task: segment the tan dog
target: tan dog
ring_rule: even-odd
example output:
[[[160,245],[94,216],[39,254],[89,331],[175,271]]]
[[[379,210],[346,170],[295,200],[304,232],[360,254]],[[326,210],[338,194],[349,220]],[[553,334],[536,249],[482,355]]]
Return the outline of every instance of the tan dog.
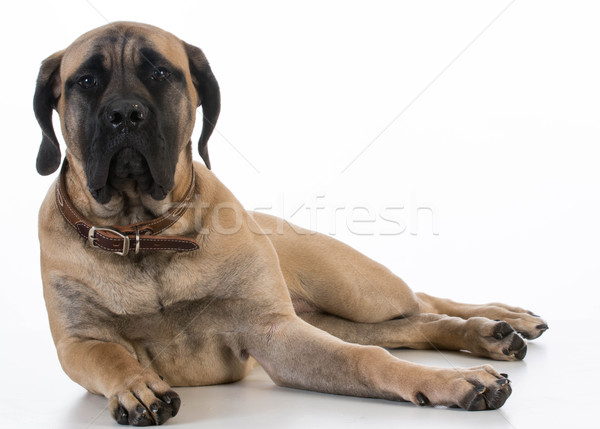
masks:
[[[328,236],[309,233],[268,215],[247,212],[208,168],[192,161],[191,135],[197,106],[203,105],[204,121],[198,150],[209,169],[207,142],[219,115],[219,87],[202,51],[157,28],[133,23],[115,23],[91,31],[42,63],[33,106],[44,135],[36,165],[40,174],[50,174],[59,167],[62,158],[51,120],[53,108],[59,113],[67,150],[63,171],[41,207],[39,230],[44,291],[54,341],[65,373],[88,390],[108,397],[111,414],[119,423],[137,425],[160,424],[177,413],[181,401],[170,386],[196,386],[241,380],[257,361],[278,385],[341,394],[409,401],[419,405],[442,405],[473,410],[494,409],[502,406],[512,391],[508,379],[488,365],[460,370],[426,367],[397,359],[380,347],[461,350],[499,360],[520,360],[526,355],[525,339],[537,338],[548,328],[544,321],[526,310],[501,304],[467,305],[412,292],[403,281],[382,266]]]

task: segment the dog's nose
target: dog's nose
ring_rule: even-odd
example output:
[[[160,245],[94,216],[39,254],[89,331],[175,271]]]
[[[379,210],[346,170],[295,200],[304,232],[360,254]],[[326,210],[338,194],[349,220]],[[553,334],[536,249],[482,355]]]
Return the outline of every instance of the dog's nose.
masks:
[[[135,128],[147,118],[148,110],[141,102],[134,100],[120,100],[110,104],[106,110],[104,121],[107,125],[114,128],[129,129]]]

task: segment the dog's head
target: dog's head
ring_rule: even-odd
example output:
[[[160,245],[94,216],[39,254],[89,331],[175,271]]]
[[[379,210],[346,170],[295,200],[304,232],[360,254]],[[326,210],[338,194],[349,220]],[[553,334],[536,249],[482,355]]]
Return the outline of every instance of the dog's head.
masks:
[[[134,182],[139,192],[149,194],[156,200],[164,199],[174,185],[175,169],[181,152],[188,147],[195,120],[195,110],[202,104],[204,120],[198,147],[205,164],[210,168],[207,144],[219,115],[220,107],[220,94],[217,82],[202,51],[182,41],[171,34],[155,27],[133,23],[115,23],[101,27],[83,35],[67,48],[47,58],[41,65],[34,98],[34,110],[43,135],[37,159],[37,171],[45,176],[57,170],[61,160],[60,148],[52,124],[52,113],[54,109],[59,113],[63,135],[70,153],[84,168],[89,192],[99,203],[104,204],[127,183]]]

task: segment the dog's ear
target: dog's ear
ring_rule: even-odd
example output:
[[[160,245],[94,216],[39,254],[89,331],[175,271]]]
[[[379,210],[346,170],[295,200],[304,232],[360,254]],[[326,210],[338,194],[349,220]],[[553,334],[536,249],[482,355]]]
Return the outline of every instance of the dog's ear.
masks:
[[[53,127],[52,118],[53,109],[55,109],[59,98],[61,94],[61,85],[59,71],[64,51],[59,51],[43,61],[38,75],[33,104],[35,116],[42,131],[42,139],[37,158],[36,167],[39,174],[44,175],[48,175],[56,171],[60,165],[61,157],[60,147]]]
[[[198,105],[202,105],[203,113],[203,121],[202,130],[198,145],[198,150],[205,164],[209,169],[211,168],[207,145],[209,139],[214,129],[220,113],[220,92],[218,84],[215,77],[203,52],[198,48],[184,42],[189,61],[189,65],[194,85],[198,95]]]

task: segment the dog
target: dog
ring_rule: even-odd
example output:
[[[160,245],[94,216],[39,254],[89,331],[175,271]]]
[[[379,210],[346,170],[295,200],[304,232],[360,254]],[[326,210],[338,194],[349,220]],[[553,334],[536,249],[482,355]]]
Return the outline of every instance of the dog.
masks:
[[[194,386],[233,382],[242,379],[258,362],[277,385],[338,394],[412,402],[416,405],[458,407],[468,410],[498,409],[512,392],[508,376],[487,365],[470,368],[444,369],[413,364],[393,357],[385,348],[399,348],[459,350],[497,360],[521,360],[527,352],[526,339],[537,339],[549,326],[530,311],[502,304],[471,305],[414,292],[386,268],[331,237],[307,231],[266,214],[247,212],[212,172],[207,145],[220,113],[220,90],[203,51],[158,28],[140,23],[118,22],[85,33],[65,49],[48,57],[41,65],[34,97],[34,111],[43,135],[37,159],[37,171],[44,176],[63,168],[41,205],[39,219],[42,281],[51,330],[61,365],[68,376],[91,392],[108,398],[110,413],[119,424],[139,425],[161,424],[178,413],[181,401],[171,386]],[[203,120],[198,149],[205,166],[192,160],[192,136],[196,109],[202,105]],[[67,150],[64,162],[52,122],[53,111],[57,110]]]

